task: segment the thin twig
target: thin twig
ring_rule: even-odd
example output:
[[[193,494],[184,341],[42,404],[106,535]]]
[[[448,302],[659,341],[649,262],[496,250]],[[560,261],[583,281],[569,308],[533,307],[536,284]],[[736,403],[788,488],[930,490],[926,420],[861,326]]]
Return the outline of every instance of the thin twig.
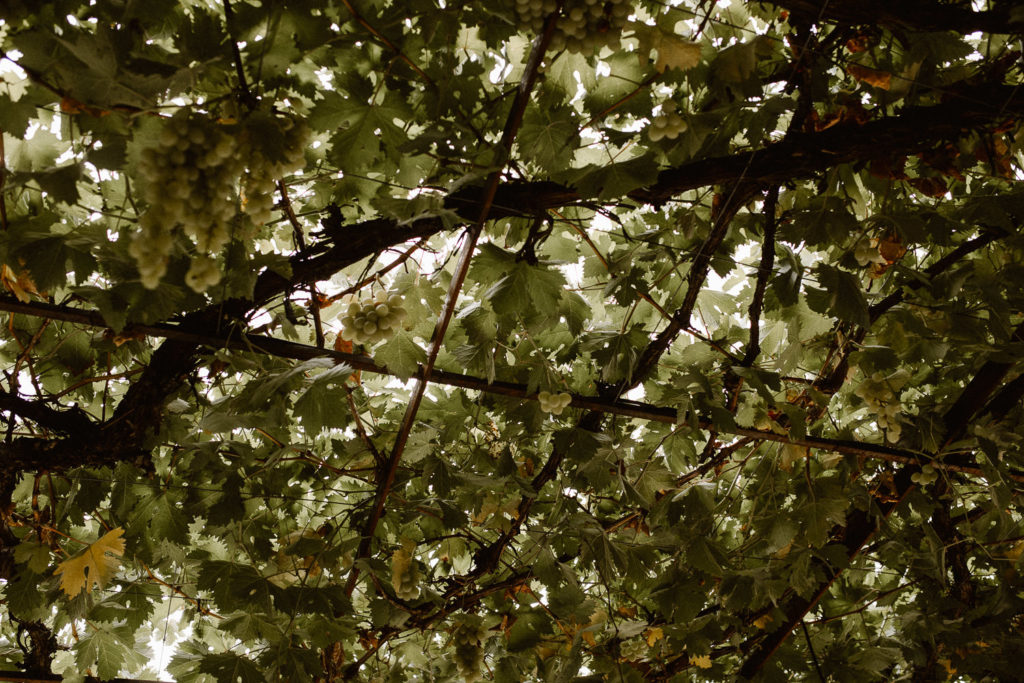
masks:
[[[349,409],[354,421],[357,433],[369,452],[372,454],[375,463],[379,466],[384,463],[384,458],[375,445],[369,437],[366,431],[354,401],[352,389],[346,385],[345,387]]]
[[[469,230],[447,293],[447,297],[430,342],[426,361],[422,367],[423,379],[417,379],[391,453],[376,491],[374,507],[363,531],[357,551],[357,562],[353,564],[346,586],[346,593],[350,595],[354,589],[359,574],[358,560],[369,556],[375,531],[384,511],[384,506],[427,385],[456,305],[458,296],[464,283],[478,238],[487,219],[501,179],[501,175],[509,157],[538,74],[542,59],[553,34],[560,7],[547,18],[543,34],[534,44],[525,73],[503,131],[496,168],[489,178],[485,188],[478,218]]]
[[[201,605],[202,599],[191,596],[184,592],[178,587],[163,580],[156,576],[150,568],[145,563],[140,561],[140,563],[150,578],[155,582],[171,590],[196,606],[197,610],[200,614],[213,617],[217,619],[223,619],[224,617]]]
[[[815,669],[821,683],[825,683],[826,679],[821,669],[817,656],[810,638],[809,632],[805,621],[801,621],[801,624],[805,637],[812,659]]]
[[[255,99],[249,87],[247,79],[244,71],[242,59],[235,35],[234,26],[234,15],[230,0],[223,0],[226,27],[229,35],[233,60],[239,82],[240,99],[247,107],[252,108],[255,104]]]
[[[427,239],[421,239],[407,249],[392,262],[374,273],[364,278],[357,283],[338,293],[324,299],[322,306],[326,307],[347,295],[355,292],[370,284],[379,280],[379,278],[408,260],[412,254],[426,244]]]
[[[68,394],[85,385],[101,381],[106,382],[113,379],[123,379],[145,371],[145,367],[141,367],[122,372],[87,378],[74,383],[56,394],[51,394],[46,397],[46,401],[55,401]]]
[[[760,265],[758,269],[754,293],[749,309],[748,316],[750,323],[749,342],[741,364],[745,367],[752,366],[760,352],[760,318],[768,281],[774,268],[776,221],[776,208],[779,191],[778,185],[769,190],[764,206],[765,226]]]
[[[408,65],[419,76],[428,83],[433,85],[433,81],[413,60],[403,53],[401,49],[396,45],[392,41],[382,34],[359,13],[354,7],[349,0],[341,0],[354,19],[376,38],[396,54],[397,57]]]
[[[8,223],[5,197],[3,190],[6,178],[7,169],[6,164],[5,150],[3,138],[4,132],[0,127],[0,230],[6,231],[8,227]]]
[[[657,80],[661,74],[656,72],[640,83],[630,92],[623,96],[600,112],[592,116],[579,130],[584,130],[590,127],[595,123],[603,119],[609,114],[623,105]]]
[[[293,229],[295,243],[300,255],[305,256],[306,252],[306,245],[302,227],[295,213],[287,191],[287,187],[283,181],[278,181],[277,185],[281,199],[280,205]],[[309,312],[313,320],[315,333],[316,345],[322,348],[325,343],[322,321],[320,315],[320,301],[315,282],[307,282],[308,291],[310,295]]]
[[[226,348],[299,360],[329,357],[360,371],[394,376],[385,366],[377,363],[370,357],[255,335],[217,336],[213,334],[194,332],[171,325],[136,325],[131,328],[133,332],[215,348]],[[770,431],[762,431],[737,426],[721,433],[779,443],[785,443],[861,457],[905,464],[919,465],[926,460],[916,452],[863,442],[806,436],[798,440]],[[570,406],[590,411],[671,424],[678,423],[677,409],[618,398],[574,394]],[[526,400],[537,400],[537,394],[528,390],[527,385],[482,378],[436,369],[426,373],[421,365],[414,375],[418,380]],[[106,324],[100,314],[41,303],[25,304],[14,299],[0,297],[0,311],[47,317],[106,328]],[[976,476],[985,476],[981,468],[940,461],[930,461],[934,469]],[[1009,473],[1008,478],[1024,483],[1024,474]],[[698,426],[706,430],[713,423],[702,417]]]
[[[646,377],[653,371],[662,355],[670,346],[680,332],[691,327],[690,322],[693,310],[710,268],[711,259],[724,239],[731,221],[755,190],[751,185],[733,186],[727,199],[725,199],[709,234],[694,257],[687,279],[687,290],[682,303],[676,312],[670,319],[669,324],[644,350],[636,364],[631,382],[636,383]]]

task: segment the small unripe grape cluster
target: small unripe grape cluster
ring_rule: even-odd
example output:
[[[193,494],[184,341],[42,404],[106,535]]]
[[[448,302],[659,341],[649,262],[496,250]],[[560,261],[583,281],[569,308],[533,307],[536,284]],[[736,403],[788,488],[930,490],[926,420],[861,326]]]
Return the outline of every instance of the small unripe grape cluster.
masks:
[[[663,110],[660,114],[654,117],[648,129],[648,136],[652,142],[656,142],[664,138],[671,140],[676,139],[679,135],[687,130],[688,125],[676,112],[671,110],[667,111]]]
[[[636,661],[641,660],[648,655],[650,648],[645,639],[641,637],[636,637],[624,640],[619,643],[619,653],[623,660],[630,661]]]
[[[479,623],[462,622],[452,631],[452,637],[455,644],[455,660],[459,673],[469,682],[478,680],[480,676],[480,670],[483,663],[483,649],[482,644],[487,636],[487,630]]]
[[[603,46],[617,47],[628,17],[633,11],[629,0],[566,0],[551,42],[551,49],[555,51],[565,50],[589,57]],[[536,33],[542,30],[546,17],[557,9],[556,0],[515,0],[516,11],[523,23]]]
[[[558,415],[562,414],[565,408],[568,407],[572,400],[571,394],[565,392],[557,393],[553,393],[546,391],[540,391],[537,397],[542,411]]]
[[[898,417],[901,411],[901,404],[895,393],[902,384],[903,378],[894,376],[888,378],[877,372],[863,382],[855,389],[854,393],[865,401],[870,412],[875,415],[878,426],[886,431],[886,437],[889,442],[896,443],[900,439],[902,427]]]
[[[938,471],[930,464],[926,464],[922,468],[920,472],[911,475],[911,480],[918,485],[924,486],[932,483],[938,479]]]
[[[419,586],[420,580],[419,570],[413,558],[413,551],[415,547],[415,543],[411,541],[404,541],[402,547],[394,552],[391,565],[392,573],[392,586],[397,596],[403,600],[413,600],[419,597],[420,590]]]
[[[274,204],[273,194],[276,180],[302,169],[305,163],[304,150],[309,138],[309,128],[302,122],[287,118],[280,118],[278,124],[284,138],[285,158],[275,161],[269,159],[259,147],[251,145],[247,170],[242,180],[243,210],[256,225],[263,225],[269,222]]]
[[[342,300],[348,307],[340,320],[342,327],[341,336],[343,340],[364,344],[371,344],[392,337],[408,313],[403,307],[404,297],[396,292],[389,292],[383,289],[372,296],[357,297],[351,294]]]

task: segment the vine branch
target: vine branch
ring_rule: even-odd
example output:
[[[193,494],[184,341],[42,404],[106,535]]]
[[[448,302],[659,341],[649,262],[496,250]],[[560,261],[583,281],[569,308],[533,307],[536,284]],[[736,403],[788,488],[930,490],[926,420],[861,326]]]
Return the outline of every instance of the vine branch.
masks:
[[[477,219],[469,230],[447,293],[446,299],[430,342],[426,361],[421,368],[423,377],[417,379],[390,456],[381,470],[382,475],[376,490],[373,510],[363,530],[356,554],[357,560],[369,557],[376,528],[384,512],[384,507],[400,461],[431,374],[457,303],[458,296],[465,281],[476,244],[485,223],[488,219],[504,168],[510,156],[514,140],[520,126],[536,80],[542,60],[553,35],[560,6],[546,20],[543,33],[534,44],[527,66],[526,74],[521,83],[503,131],[496,168],[489,177]],[[346,586],[346,593],[350,595],[354,589],[359,573],[358,565],[354,562]]]

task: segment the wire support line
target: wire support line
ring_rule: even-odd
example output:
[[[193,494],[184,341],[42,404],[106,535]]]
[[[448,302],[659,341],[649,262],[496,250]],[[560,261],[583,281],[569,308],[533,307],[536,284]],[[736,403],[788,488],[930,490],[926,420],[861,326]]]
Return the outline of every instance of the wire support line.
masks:
[[[165,324],[135,325],[126,331],[191,343],[217,349],[224,348],[299,360],[327,357],[358,371],[395,376],[385,365],[376,362],[370,357],[267,337],[236,332],[222,336],[196,332]],[[913,451],[864,442],[809,436],[797,438],[771,431],[736,426],[726,429],[716,426],[720,433],[874,459],[912,465],[931,464],[935,469],[975,476],[986,476],[982,468],[938,461]],[[570,407],[675,425],[681,422],[676,408],[618,398],[614,399],[574,394]],[[486,379],[435,368],[425,373],[422,365],[411,377],[424,382],[472,390],[524,400],[537,400],[537,394],[528,390],[527,385],[496,380],[489,383]],[[41,303],[26,304],[14,299],[0,297],[0,310],[100,327],[108,327],[99,313]],[[709,418],[699,417],[696,426],[705,430],[713,425]],[[1007,478],[1024,483],[1024,473],[1006,473]]]

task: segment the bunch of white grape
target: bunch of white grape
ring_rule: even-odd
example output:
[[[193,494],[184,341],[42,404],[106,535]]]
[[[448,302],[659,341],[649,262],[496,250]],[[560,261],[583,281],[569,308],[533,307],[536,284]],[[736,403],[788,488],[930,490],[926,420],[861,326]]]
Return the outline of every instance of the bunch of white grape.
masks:
[[[167,262],[173,246],[173,230],[178,227],[195,240],[199,252],[204,253],[218,252],[230,239],[230,221],[236,213],[236,181],[243,168],[243,162],[238,153],[235,137],[221,126],[205,117],[194,115],[184,108],[165,121],[159,135],[157,145],[143,150],[138,166],[139,174],[146,180],[142,195],[150,208],[140,218],[141,233],[137,235],[130,248],[131,255],[136,259],[144,287],[155,289],[165,272]]]
[[[415,600],[419,595],[420,574],[413,557],[413,553],[416,543],[407,539],[403,541],[402,547],[395,551],[392,557],[391,567],[392,571],[392,585],[397,596],[403,600]]]
[[[628,17],[633,11],[629,0],[566,0],[551,42],[551,49],[556,51],[563,50],[590,56],[603,46],[617,47]],[[545,20],[557,7],[557,0],[515,0],[515,7],[521,21],[535,32],[541,32]]]
[[[898,417],[901,411],[901,404],[896,394],[908,378],[905,372],[898,372],[885,376],[878,372],[874,373],[871,377],[864,381],[855,389],[854,393],[865,401],[870,412],[876,416],[876,421],[879,427],[885,430],[887,440],[892,443],[897,443],[900,439],[902,427]]]
[[[208,116],[183,109],[163,121],[156,144],[143,150],[137,168],[143,182],[142,195],[149,207],[139,220],[140,230],[128,249],[137,263],[143,285],[150,289],[156,288],[165,273],[174,242],[174,233],[178,228],[194,241],[197,253],[186,276],[187,285],[199,293],[218,283],[221,277],[215,261],[207,255],[219,253],[230,240],[232,221],[239,212],[239,179],[246,197],[242,209],[259,226],[270,218],[275,180],[302,168],[308,129],[304,124],[290,117],[265,115],[261,130],[265,132],[267,119],[280,134],[279,147],[284,150],[282,158],[272,159],[265,153],[263,136],[248,130],[247,122],[224,124]]]
[[[371,344],[391,337],[397,330],[407,313],[402,305],[404,300],[401,294],[381,289],[376,295],[360,298],[354,295],[349,295],[342,300],[348,307],[340,320],[342,327],[341,336],[344,340],[364,344]]]
[[[479,620],[467,619],[456,626],[452,633],[452,637],[455,644],[455,659],[458,670],[468,683],[478,680],[480,676],[480,669],[483,663],[483,649],[482,644],[487,636],[487,630]]]
[[[243,210],[256,225],[263,225],[269,222],[274,204],[273,194],[276,181],[285,176],[300,170],[304,167],[304,149],[309,139],[309,128],[303,123],[290,118],[280,118],[277,125],[284,137],[284,158],[275,161],[267,157],[261,147],[250,144],[247,169],[242,179]]]
[[[654,117],[648,129],[648,136],[652,142],[656,142],[664,138],[671,140],[676,139],[679,135],[687,130],[688,126],[686,122],[673,110],[665,110],[663,107],[663,111],[658,115]]]
[[[542,411],[558,415],[562,414],[565,408],[571,403],[572,399],[571,394],[565,392],[557,393],[553,393],[546,391],[540,391],[537,397]]]

